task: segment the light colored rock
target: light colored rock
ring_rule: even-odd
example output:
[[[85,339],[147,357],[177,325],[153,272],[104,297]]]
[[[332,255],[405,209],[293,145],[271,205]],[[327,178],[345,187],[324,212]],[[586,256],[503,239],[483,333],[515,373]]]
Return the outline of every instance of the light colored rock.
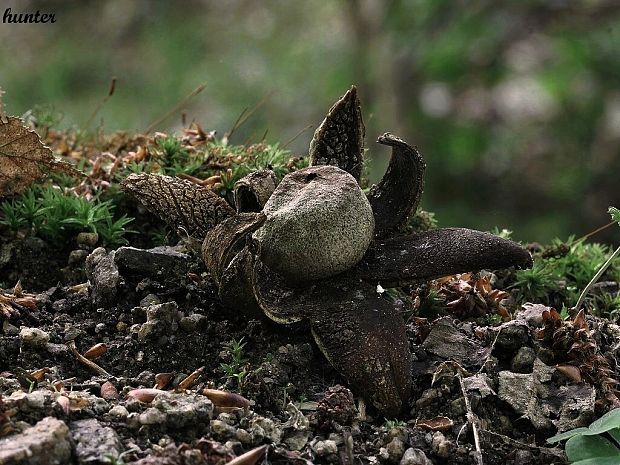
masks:
[[[149,408],[139,415],[139,420],[140,424],[145,425],[154,425],[161,424],[165,423],[166,419],[166,415],[158,409],[154,408]]]
[[[405,453],[400,461],[400,465],[433,465],[433,462],[429,459],[421,449],[415,448],[410,448],[405,451]]]
[[[33,347],[44,347],[48,343],[50,339],[50,335],[46,332],[37,328],[22,327],[19,332],[19,337],[23,345]]]
[[[312,450],[318,455],[316,456],[322,457],[330,455],[337,453],[338,449],[336,442],[332,440],[326,440],[322,441],[318,441],[312,446]]]
[[[22,433],[7,437],[0,440],[0,464],[48,465],[58,465],[69,463],[71,456],[71,447],[69,439],[69,429],[63,421],[47,416],[32,427],[27,429]]]
[[[87,276],[92,285],[92,294],[93,302],[96,307],[107,308],[115,304],[117,292],[117,287],[121,283],[121,279],[118,268],[114,260],[115,251],[108,252],[102,247],[97,247],[86,259],[86,264],[85,268]]]
[[[116,405],[108,411],[108,415],[113,419],[119,421],[123,421],[127,418],[129,414],[128,409],[121,405]]]
[[[350,268],[361,260],[374,236],[374,219],[371,206],[355,179],[345,171],[333,166],[313,166],[286,175],[265,205],[263,211],[267,216],[267,221],[253,236],[259,245],[259,255],[262,261],[275,271],[291,280],[298,281],[330,277]]]
[[[96,463],[105,463],[106,456],[118,457],[123,450],[123,446],[117,433],[110,427],[103,426],[97,419],[87,419],[75,421],[70,425],[71,436],[75,445],[75,452],[78,463],[82,465],[86,465]]]
[[[387,445],[386,448],[390,461],[394,463],[398,463],[401,459],[405,451],[405,445],[401,439],[396,437],[391,440]]]

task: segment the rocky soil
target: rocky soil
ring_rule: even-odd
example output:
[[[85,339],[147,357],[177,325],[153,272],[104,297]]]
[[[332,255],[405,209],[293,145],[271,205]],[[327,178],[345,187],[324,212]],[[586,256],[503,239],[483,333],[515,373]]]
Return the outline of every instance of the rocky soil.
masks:
[[[265,319],[248,320],[233,308],[225,308],[218,302],[216,289],[198,258],[182,246],[145,249],[122,247],[111,251],[84,240],[68,256],[46,259],[31,238],[2,245],[0,268],[3,281],[22,276],[23,289],[7,290],[2,294],[2,329],[0,337],[0,463],[153,464],[296,463],[436,465],[449,464],[564,464],[563,450],[549,447],[544,440],[558,431],[588,424],[617,401],[613,389],[604,383],[601,370],[616,370],[610,363],[620,348],[620,328],[604,320],[579,316],[570,322],[559,322],[545,305],[524,305],[510,321],[493,326],[448,315],[433,320],[416,316],[402,303],[414,360],[414,391],[408,407],[399,418],[384,418],[350,392],[346,380],[330,367],[304,324],[282,326]],[[583,379],[561,363],[571,346],[580,340],[588,357],[606,356],[596,367],[580,367]],[[595,350],[574,334],[583,327],[596,346]],[[51,276],[69,284],[47,287]]]

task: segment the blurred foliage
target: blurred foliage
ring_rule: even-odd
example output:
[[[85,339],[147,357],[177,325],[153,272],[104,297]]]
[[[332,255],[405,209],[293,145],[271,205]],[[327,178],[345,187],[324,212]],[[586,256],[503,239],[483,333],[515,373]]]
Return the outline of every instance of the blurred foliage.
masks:
[[[266,141],[303,156],[313,131],[307,131],[287,146],[287,142],[309,124],[316,127],[333,101],[355,82],[360,87],[373,180],[379,179],[389,156],[372,141],[387,129],[418,145],[428,164],[424,208],[436,212],[441,226],[457,225],[489,230],[496,226],[510,228],[515,239],[548,242],[554,237],[579,236],[606,222],[606,206],[620,203],[616,180],[620,167],[620,3],[614,0],[578,0],[570,1],[526,0],[521,2],[416,0],[404,1],[366,0],[285,2],[281,0],[254,2],[249,0],[168,2],[164,0],[54,1],[7,2],[15,11],[48,10],[57,14],[55,25],[1,25],[0,81],[8,114],[22,114],[38,105],[42,126],[56,124],[56,114],[40,110],[54,107],[62,117],[61,126],[77,126],[84,130],[144,130],[204,81],[207,88],[183,107],[187,122],[196,119],[204,128],[228,132],[241,112],[268,97],[234,133],[232,143],[259,142],[267,130]],[[91,115],[107,94],[112,76],[118,78],[115,92],[87,128]],[[158,124],[157,130],[179,129],[180,113]],[[599,240],[614,240],[610,232]]]

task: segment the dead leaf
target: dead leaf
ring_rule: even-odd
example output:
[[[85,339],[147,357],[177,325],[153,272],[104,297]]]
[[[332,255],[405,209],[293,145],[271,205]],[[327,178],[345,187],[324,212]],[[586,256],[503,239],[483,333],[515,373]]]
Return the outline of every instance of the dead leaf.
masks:
[[[453,420],[447,417],[443,416],[438,416],[433,418],[425,420],[420,420],[416,422],[416,426],[424,428],[433,431],[446,431],[452,428],[454,424]]]
[[[264,445],[253,449],[239,456],[227,463],[227,465],[252,465],[256,464],[258,460],[262,457],[269,446],[268,445]]]
[[[87,359],[91,360],[95,359],[99,357],[107,352],[107,345],[104,343],[97,343],[90,348],[83,354]]]
[[[81,173],[68,163],[55,159],[50,148],[46,147],[36,133],[24,125],[23,121],[17,117],[7,117],[4,121],[0,119],[0,197],[21,192],[33,182],[46,176],[47,171],[63,172],[68,174],[75,175]]]
[[[578,383],[582,382],[582,377],[581,372],[579,368],[573,365],[567,364],[557,365],[556,369],[570,379]]]
[[[205,367],[201,367],[193,372],[179,383],[179,384],[175,389],[176,392],[181,392],[189,388],[197,381],[200,376],[204,371]]]

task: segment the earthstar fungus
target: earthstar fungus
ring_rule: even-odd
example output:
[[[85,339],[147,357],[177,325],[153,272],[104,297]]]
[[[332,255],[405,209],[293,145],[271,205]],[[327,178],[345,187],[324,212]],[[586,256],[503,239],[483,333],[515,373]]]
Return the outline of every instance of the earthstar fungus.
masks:
[[[240,180],[235,187],[236,212],[222,199],[203,187],[181,179],[143,174],[128,176],[122,187],[171,225],[198,239],[203,238],[202,257],[218,286],[221,300],[253,316],[263,314],[276,322],[285,324],[305,320],[309,322],[316,343],[328,360],[349,382],[353,391],[368,400],[384,415],[390,417],[397,415],[409,399],[411,388],[411,356],[403,320],[392,302],[377,292],[377,285],[394,286],[466,271],[532,266],[531,256],[520,245],[487,233],[461,228],[449,228],[405,235],[400,232],[418,206],[423,189],[425,164],[419,152],[398,137],[386,132],[377,142],[393,147],[390,164],[382,180],[365,195],[359,186],[363,162],[364,127],[356,88],[352,87],[331,109],[315,133],[310,146],[310,167],[286,175],[277,187],[272,171],[257,171]]]

